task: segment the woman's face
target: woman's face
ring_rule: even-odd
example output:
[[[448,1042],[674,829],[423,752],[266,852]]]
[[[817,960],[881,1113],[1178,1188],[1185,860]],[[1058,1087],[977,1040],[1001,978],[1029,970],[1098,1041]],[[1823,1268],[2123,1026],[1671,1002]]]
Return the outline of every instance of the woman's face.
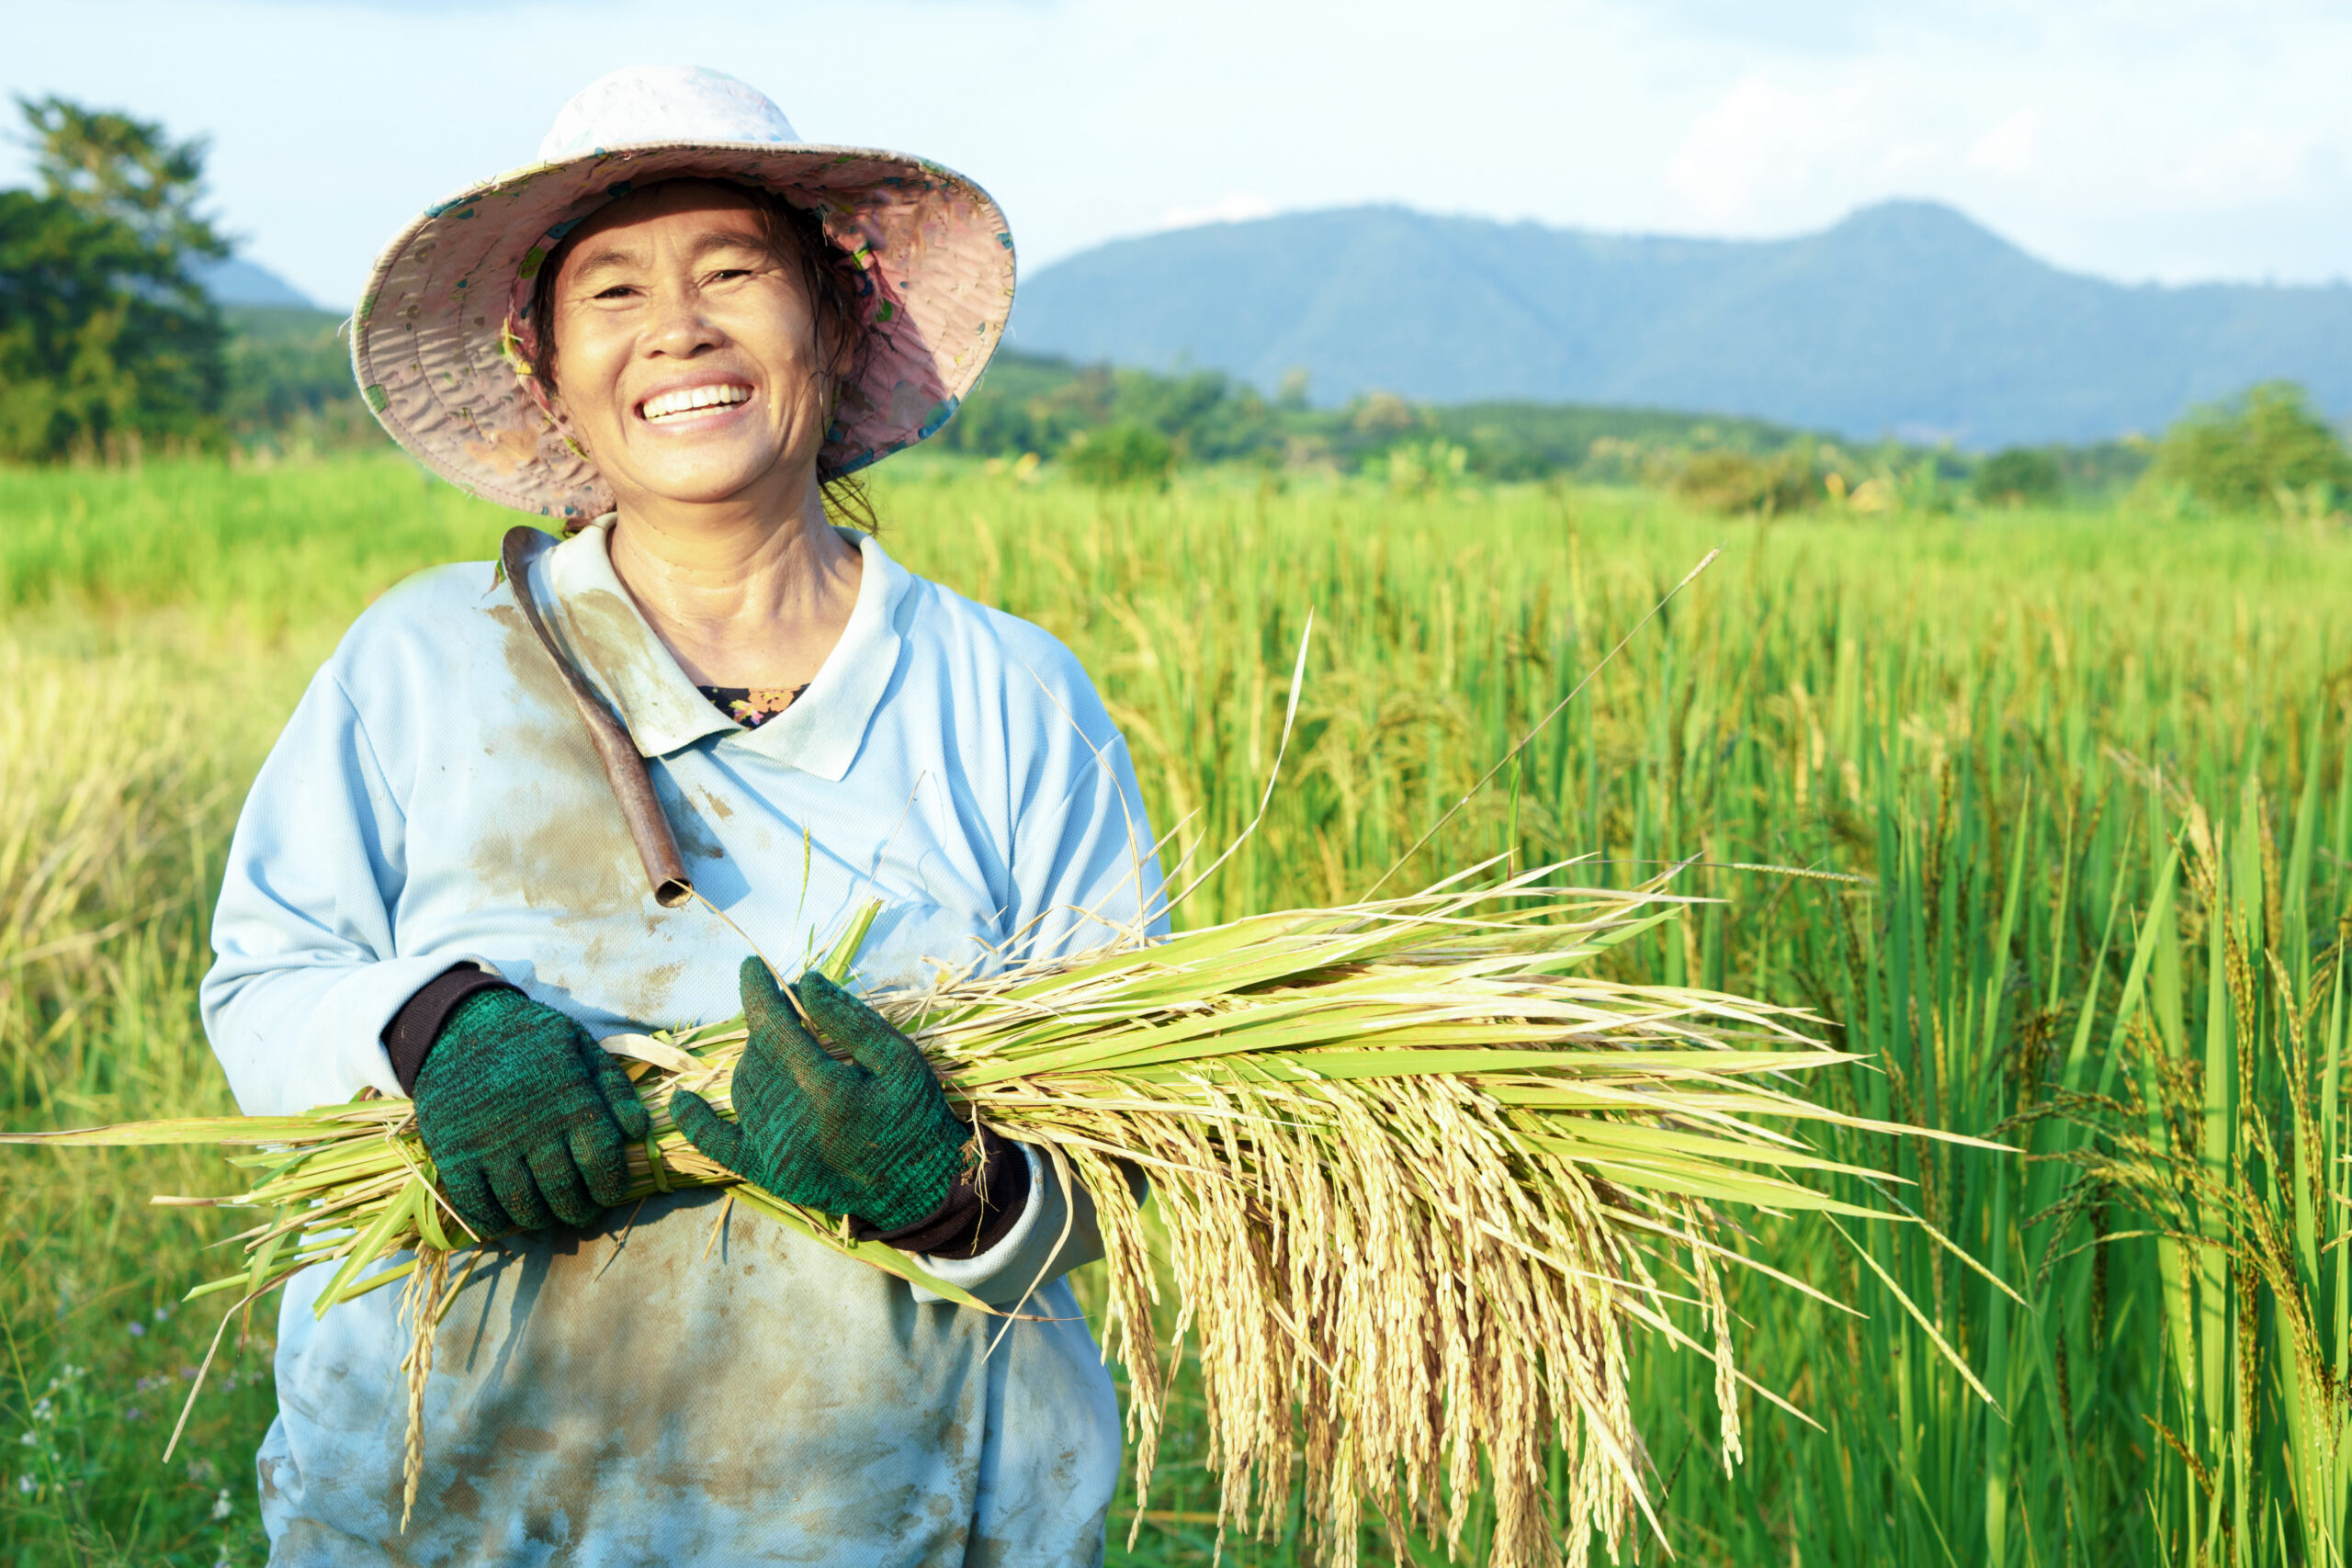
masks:
[[[797,269],[772,254],[759,214],[749,199],[707,184],[681,180],[614,201],[574,231],[553,285],[556,403],[624,509],[648,502],[707,503],[759,500],[761,490],[775,490],[771,504],[797,512],[804,499],[830,417],[832,387],[812,307]]]

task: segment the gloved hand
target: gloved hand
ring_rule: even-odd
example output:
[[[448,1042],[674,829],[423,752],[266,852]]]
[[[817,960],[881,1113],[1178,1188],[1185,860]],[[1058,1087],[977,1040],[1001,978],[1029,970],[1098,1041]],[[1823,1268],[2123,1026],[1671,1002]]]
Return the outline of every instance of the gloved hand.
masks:
[[[629,1184],[625,1148],[650,1134],[650,1119],[624,1069],[571,1018],[509,987],[470,996],[449,1015],[417,1073],[413,1091],[419,1128],[454,1210],[480,1237],[548,1227],[558,1220],[577,1227],[625,1199]]]
[[[812,1038],[760,959],[749,958],[741,964],[740,985],[750,1036],[731,1082],[737,1122],[724,1122],[698,1095],[674,1092],[670,1113],[695,1147],[738,1175],[792,1202],[834,1214],[846,1214],[887,1232],[924,1220],[946,1201],[973,1130],[956,1118],[919,1049],[867,1006],[810,969],[795,987],[800,1002],[824,1036],[851,1055],[851,1063],[837,1062]]]

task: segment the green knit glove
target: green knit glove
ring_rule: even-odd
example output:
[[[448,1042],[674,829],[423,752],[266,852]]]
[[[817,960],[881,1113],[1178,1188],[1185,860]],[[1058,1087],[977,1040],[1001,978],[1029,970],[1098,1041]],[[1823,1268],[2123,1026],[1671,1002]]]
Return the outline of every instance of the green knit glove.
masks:
[[[650,1136],[650,1119],[624,1069],[569,1016],[503,987],[469,997],[447,1020],[417,1074],[413,1092],[419,1129],[453,1208],[480,1238],[562,1223],[580,1227],[625,1198],[630,1185],[625,1150]]]
[[[833,1214],[846,1214],[886,1232],[922,1221],[945,1202],[973,1132],[956,1117],[920,1050],[871,1009],[811,969],[803,975],[795,989],[811,1021],[853,1060],[839,1063],[812,1038],[760,959],[745,959],[739,977],[750,1038],[733,1076],[731,1096],[738,1121],[730,1124],[690,1091],[673,1093],[670,1114],[695,1147],[729,1170],[788,1201]]]

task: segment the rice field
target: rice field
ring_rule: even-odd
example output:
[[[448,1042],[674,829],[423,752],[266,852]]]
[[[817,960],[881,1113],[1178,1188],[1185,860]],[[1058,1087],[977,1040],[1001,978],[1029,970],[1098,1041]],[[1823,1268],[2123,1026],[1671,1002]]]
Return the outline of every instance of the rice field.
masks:
[[[1725,551],[1400,874],[1405,888],[1484,855],[1591,856],[1587,879],[1629,887],[1685,859],[1682,887],[1722,900],[1621,949],[1625,974],[1805,1006],[1874,1065],[1829,1090],[1839,1109],[2000,1139],[2007,1156],[1826,1131],[1823,1152],[1907,1177],[1903,1201],[2008,1284],[2005,1294],[1911,1227],[1873,1227],[1849,1249],[1815,1215],[1750,1223],[1737,1245],[1829,1299],[1731,1280],[1744,1367],[1807,1418],[1748,1398],[1745,1462],[1720,1464],[1712,1366],[1683,1356],[1637,1362],[1634,1393],[1667,1536],[1680,1561],[1731,1563],[2321,1562],[2344,1548],[2352,1324],[2340,1077],[2347,1016],[2338,963],[2352,902],[2352,648],[2336,626],[2352,583],[2352,540],[2257,520],[2186,520],[2112,511],[1723,520],[1641,491],[1529,487],[1425,493],[1206,475],[1159,493],[1095,491],[937,466],[878,483],[886,544],[913,569],[1046,625],[1080,653],[1129,735],[1156,818],[1205,859],[1246,826],[1268,781],[1301,633],[1315,615],[1297,727],[1263,828],[1189,907],[1188,922],[1358,897],[1712,547]],[[490,553],[509,518],[372,455],[266,470],[0,471],[0,1110],[12,1130],[230,1110],[194,1018],[213,874],[243,786],[310,671],[367,599],[423,564]],[[171,1466],[156,1461],[213,1322],[177,1295],[219,1269],[219,1216],[146,1207],[150,1191],[228,1191],[232,1173],[198,1151],[7,1151],[0,1186],[0,1562],[258,1562],[250,1452],[270,1414],[266,1314],[222,1365]],[[1196,1393],[1181,1376],[1141,1529],[1114,1562],[1207,1563],[1217,1534]],[[1226,1542],[1241,1562],[1306,1561],[1279,1526],[1273,1540]],[[1943,1359],[1939,1339],[1993,1392],[1989,1407]],[[1474,1560],[1494,1521],[1472,1508]]]

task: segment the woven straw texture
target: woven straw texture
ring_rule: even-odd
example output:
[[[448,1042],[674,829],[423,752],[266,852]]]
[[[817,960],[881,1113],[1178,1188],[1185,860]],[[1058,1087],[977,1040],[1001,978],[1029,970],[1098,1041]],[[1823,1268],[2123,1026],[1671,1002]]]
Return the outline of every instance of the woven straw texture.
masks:
[[[883,151],[796,142],[662,142],[608,148],[501,175],[425,211],[379,258],[352,332],[355,374],[369,407],[401,446],[469,493],[537,515],[575,519],[600,515],[614,504],[594,468],[532,394],[511,336],[550,238],[614,197],[664,179],[695,174],[766,188],[820,214],[829,235],[865,267],[865,370],[843,394],[820,460],[825,472],[849,473],[931,435],[953,414],[999,344],[1016,278],[1011,239],[999,208],[978,185],[939,165]]]

